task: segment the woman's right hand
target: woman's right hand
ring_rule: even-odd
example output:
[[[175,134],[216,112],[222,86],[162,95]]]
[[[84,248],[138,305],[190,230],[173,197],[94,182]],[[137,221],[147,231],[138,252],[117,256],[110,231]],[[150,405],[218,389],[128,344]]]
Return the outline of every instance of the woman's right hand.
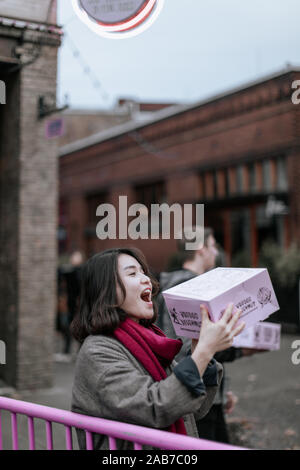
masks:
[[[200,306],[202,321],[199,339],[192,341],[192,358],[200,365],[200,357],[205,357],[209,361],[214,355],[217,352],[227,349],[232,346],[234,337],[240,333],[245,328],[245,323],[242,323],[236,326],[242,310],[238,310],[234,315],[233,312],[234,304],[230,303],[227,307],[221,319],[217,322],[212,322],[209,318],[208,311],[204,305]]]

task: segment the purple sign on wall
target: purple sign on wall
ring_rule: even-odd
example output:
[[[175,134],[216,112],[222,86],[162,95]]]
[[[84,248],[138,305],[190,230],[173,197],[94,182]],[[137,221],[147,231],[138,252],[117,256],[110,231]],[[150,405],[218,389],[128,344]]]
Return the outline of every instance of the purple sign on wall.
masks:
[[[49,139],[62,136],[64,133],[64,120],[61,118],[51,120],[47,121],[46,126],[46,137]]]

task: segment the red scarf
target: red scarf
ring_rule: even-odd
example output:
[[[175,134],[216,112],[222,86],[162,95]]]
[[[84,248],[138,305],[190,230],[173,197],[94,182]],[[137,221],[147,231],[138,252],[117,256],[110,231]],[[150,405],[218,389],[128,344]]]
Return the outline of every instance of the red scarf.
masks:
[[[143,366],[149,373],[155,381],[160,381],[168,377],[164,368],[170,365],[174,358],[180,350],[182,345],[181,340],[168,339],[165,335],[159,328],[152,324],[150,328],[146,328],[128,317],[113,333],[114,337],[120,341],[133,355]],[[180,418],[166,430],[170,432],[187,435],[183,419]]]

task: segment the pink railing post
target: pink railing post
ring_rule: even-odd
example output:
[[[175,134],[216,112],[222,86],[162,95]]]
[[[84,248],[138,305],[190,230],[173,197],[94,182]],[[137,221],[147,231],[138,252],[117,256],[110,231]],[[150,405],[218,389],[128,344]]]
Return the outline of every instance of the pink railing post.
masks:
[[[18,450],[18,438],[17,421],[17,417],[16,413],[12,412],[11,415],[12,432],[12,436],[13,450]]]
[[[49,450],[53,450],[53,443],[52,426],[52,422],[48,421],[46,421],[46,435],[47,449]]]
[[[28,426],[29,444],[29,450],[35,450],[35,440],[34,425],[34,421],[32,417],[30,416],[28,416]]]
[[[139,444],[135,442],[134,445],[134,450],[142,450],[142,446]]]
[[[90,431],[86,431],[86,450],[93,450],[93,444],[92,433]]]
[[[0,450],[3,450],[3,446],[2,435],[2,428],[1,413],[1,409],[0,411]]]
[[[109,449],[112,450],[117,450],[116,440],[113,437],[109,436]]]
[[[66,446],[67,450],[73,450],[72,433],[72,428],[68,426],[66,426]]]

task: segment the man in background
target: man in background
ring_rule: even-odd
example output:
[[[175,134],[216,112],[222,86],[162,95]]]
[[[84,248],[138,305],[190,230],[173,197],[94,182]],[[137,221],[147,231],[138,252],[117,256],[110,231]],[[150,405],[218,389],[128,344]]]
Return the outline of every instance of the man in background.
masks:
[[[197,249],[189,251],[185,249],[186,243],[191,241],[191,237],[195,234],[196,227],[191,227],[190,231],[185,227],[185,236],[179,241],[178,246],[177,261],[181,268],[171,272],[162,272],[160,276],[160,292],[157,298],[158,310],[158,315],[157,326],[161,328],[169,338],[177,338],[173,325],[161,292],[193,278],[210,270],[216,267],[216,262],[219,252],[212,228],[204,228],[204,244]],[[225,390],[226,380],[224,369],[223,379],[213,405],[206,416],[197,422],[198,433],[200,438],[226,443],[229,443],[226,421],[225,422],[224,412],[229,413],[233,410],[236,398],[232,392]],[[214,357],[219,363],[229,362],[248,354],[246,350],[244,354],[242,349],[232,347],[224,351],[217,353]],[[189,338],[181,337],[183,344],[181,351],[175,358],[177,361],[190,354],[191,342]]]

